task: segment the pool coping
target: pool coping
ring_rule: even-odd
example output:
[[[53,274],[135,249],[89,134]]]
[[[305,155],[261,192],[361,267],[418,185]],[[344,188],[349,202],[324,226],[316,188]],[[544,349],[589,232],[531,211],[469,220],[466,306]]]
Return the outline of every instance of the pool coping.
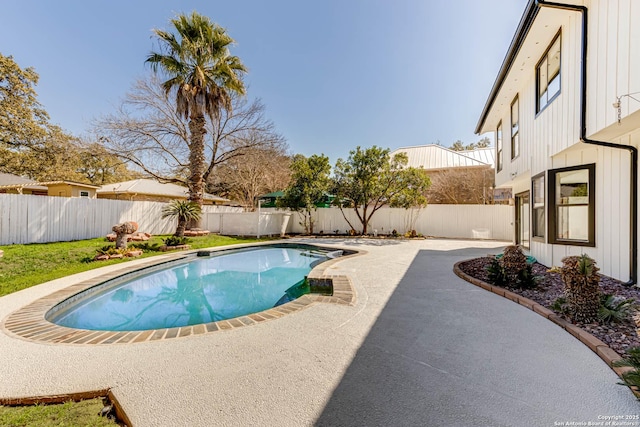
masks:
[[[209,248],[160,255],[161,259],[150,257],[148,261],[131,265],[124,263],[121,268],[109,273],[98,274],[93,277],[77,282],[38,299],[9,314],[0,324],[0,328],[10,336],[33,342],[52,344],[87,345],[104,344],[126,344],[164,340],[231,330],[270,321],[301,310],[317,303],[327,303],[350,306],[354,306],[356,301],[356,292],[349,277],[345,275],[328,275],[327,270],[336,263],[352,257],[366,254],[366,251],[349,249],[350,254],[328,260],[314,267],[307,276],[311,286],[326,290],[325,294],[312,293],[304,295],[297,299],[264,311],[230,319],[188,326],[138,331],[101,331],[70,328],[49,322],[45,317],[46,313],[57,304],[76,294],[108,280],[117,278],[135,271],[186,258],[202,250],[214,252],[257,246],[282,245],[294,245],[303,243],[271,241]],[[304,243],[306,245],[321,247],[324,245]],[[347,249],[331,247],[336,250]],[[329,296],[327,289],[332,290]]]

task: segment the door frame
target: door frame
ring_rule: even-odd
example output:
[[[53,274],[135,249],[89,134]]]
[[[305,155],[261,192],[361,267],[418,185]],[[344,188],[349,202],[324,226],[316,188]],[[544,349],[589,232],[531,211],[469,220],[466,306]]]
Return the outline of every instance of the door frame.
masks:
[[[531,200],[530,191],[529,190],[522,192],[515,195],[515,243],[522,246],[527,249],[531,248],[530,247],[531,237]],[[522,223],[521,212],[521,205],[523,200],[526,200],[529,206],[529,207],[526,211],[525,215],[527,215],[529,219],[528,223],[529,225],[528,235],[529,237],[526,242],[521,242],[521,227]]]

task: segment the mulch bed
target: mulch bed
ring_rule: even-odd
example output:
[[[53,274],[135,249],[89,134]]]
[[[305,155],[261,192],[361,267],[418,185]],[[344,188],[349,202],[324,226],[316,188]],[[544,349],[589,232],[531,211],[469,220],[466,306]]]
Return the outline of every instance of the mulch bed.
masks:
[[[608,345],[622,356],[627,356],[626,350],[632,347],[640,346],[640,340],[637,329],[636,320],[640,320],[640,313],[636,313],[626,320],[618,323],[594,323],[586,324],[578,322],[571,322],[593,335]],[[538,278],[536,287],[532,289],[522,289],[507,287],[505,289],[527,298],[549,309],[553,310],[552,306],[556,299],[563,296],[564,290],[564,285],[559,274],[547,272],[547,267],[536,262],[533,266],[533,272]],[[636,287],[627,287],[617,280],[601,275],[600,288],[602,294],[611,294],[625,298],[635,298],[640,305],[640,289]],[[490,284],[486,268],[491,262],[491,257],[482,257],[463,262],[458,266],[465,273]],[[557,313],[569,321],[563,313]]]

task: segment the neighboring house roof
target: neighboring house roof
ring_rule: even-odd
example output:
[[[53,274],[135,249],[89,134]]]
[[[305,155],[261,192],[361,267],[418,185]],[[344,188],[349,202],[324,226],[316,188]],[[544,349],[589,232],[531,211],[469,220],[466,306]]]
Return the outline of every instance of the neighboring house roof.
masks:
[[[0,173],[0,189],[20,188],[26,186],[32,189],[46,191],[48,187],[39,185],[38,183],[30,179],[25,178],[12,174],[4,173]]]
[[[488,166],[493,167],[495,150],[491,147],[465,151],[455,151],[439,145],[433,144],[428,145],[399,148],[392,152],[391,156],[400,153],[406,153],[408,158],[408,162],[407,166],[426,169],[424,170],[439,170],[457,167],[469,167]]]
[[[15,175],[4,173],[0,173],[0,189],[23,188],[30,188],[30,189],[46,191],[48,189],[48,185],[63,184],[73,185],[75,186],[95,189],[99,188],[99,186],[71,181],[61,180],[38,182]]]
[[[267,193],[269,194],[260,195],[259,198],[276,198],[285,196],[283,191],[274,191],[276,192]]]
[[[188,198],[189,192],[187,188],[182,186],[170,183],[161,183],[151,179],[137,179],[134,180],[104,185],[97,190],[97,194],[139,194],[180,198]],[[228,202],[228,199],[206,193],[202,196],[205,200],[209,200],[223,202]]]
[[[43,185],[47,186],[49,185],[64,184],[76,186],[81,187],[96,189],[100,188],[100,186],[91,184],[81,183],[73,181],[63,180],[58,180],[54,181],[38,182],[39,185]]]

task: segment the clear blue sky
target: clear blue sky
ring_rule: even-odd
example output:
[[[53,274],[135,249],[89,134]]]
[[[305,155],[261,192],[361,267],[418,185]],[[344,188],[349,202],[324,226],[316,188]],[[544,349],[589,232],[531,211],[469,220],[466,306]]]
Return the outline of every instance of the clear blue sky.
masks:
[[[231,53],[239,56],[248,68],[248,96],[261,98],[267,108],[267,115],[286,138],[293,152],[307,155],[325,153],[334,161],[339,157],[346,157],[350,149],[375,145],[391,148],[440,142],[447,147],[460,138],[466,144],[480,139],[473,131],[527,1],[523,0],[334,0],[313,1],[287,0],[184,1],[144,0],[77,1],[22,0],[4,2],[1,8],[0,53],[12,56],[22,68],[32,66],[39,73],[38,98],[56,124],[76,135],[86,134],[92,119],[113,110],[135,80],[150,71],[143,61],[156,46],[151,35],[153,28],[171,29],[169,19],[182,12],[198,11],[227,29],[237,43]]]

